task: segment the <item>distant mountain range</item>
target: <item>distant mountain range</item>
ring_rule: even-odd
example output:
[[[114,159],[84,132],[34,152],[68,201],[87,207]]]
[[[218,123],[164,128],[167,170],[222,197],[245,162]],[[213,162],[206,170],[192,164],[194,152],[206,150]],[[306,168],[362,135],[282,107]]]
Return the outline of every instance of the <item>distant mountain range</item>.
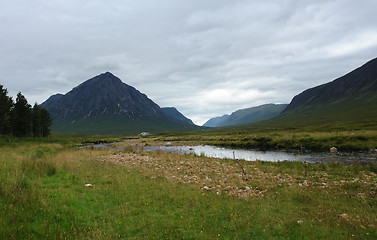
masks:
[[[319,86],[308,89],[297,95],[293,98],[289,105],[263,105],[258,107],[240,110],[235,112],[230,115],[224,115],[220,117],[213,118],[206,122],[203,126],[212,127],[220,127],[250,124],[261,127],[301,127],[319,125],[331,125],[335,123],[345,123],[360,122],[373,124],[377,124],[377,57],[349,73],[330,82]],[[273,107],[273,111],[266,111],[265,107],[269,108]]]
[[[216,117],[210,119],[202,125],[205,127],[221,127],[223,122],[224,122],[231,116],[227,114],[224,114],[224,115]]]
[[[285,110],[277,117],[266,122],[276,126],[306,126],[320,124],[331,124],[335,122],[368,122],[377,120],[377,57],[349,73],[330,82],[304,91],[293,98],[291,102]]]
[[[146,131],[150,132],[173,131],[190,130],[197,129],[195,125],[182,115],[175,109],[175,114],[167,114],[164,112],[174,112],[171,110],[163,110],[155,103],[144,94],[140,92],[133,87],[123,83],[120,79],[109,72],[106,72],[88,80],[73,89],[65,95],[59,94],[53,95],[40,106],[48,110],[53,120],[53,124],[51,128],[53,132],[84,134],[112,134],[116,135],[135,134]]]
[[[241,125],[249,124],[254,123],[268,119],[272,118],[279,115],[289,104],[265,104],[259,106],[238,110],[234,112],[229,115],[225,115],[218,117],[212,118],[206,122],[203,126],[208,127],[223,127]]]
[[[124,83],[111,73],[106,72],[84,82],[66,94],[55,94],[40,105],[49,111],[53,120],[52,131],[60,133],[121,135],[130,134],[136,134],[142,132],[152,132],[194,130],[199,129],[175,108],[161,108],[144,94]],[[250,124],[268,127],[295,127],[332,124],[346,122],[364,122],[376,124],[377,120],[377,58],[347,74],[328,83],[306,90],[294,97],[289,105],[281,104],[268,104],[236,111],[229,115],[213,118],[206,122],[203,126],[212,127],[223,127]]]

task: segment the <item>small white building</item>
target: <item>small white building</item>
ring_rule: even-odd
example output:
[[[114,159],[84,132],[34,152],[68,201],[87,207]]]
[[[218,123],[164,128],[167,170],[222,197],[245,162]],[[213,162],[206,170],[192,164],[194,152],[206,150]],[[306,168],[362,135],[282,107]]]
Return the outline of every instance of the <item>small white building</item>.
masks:
[[[143,136],[147,136],[152,135],[148,132],[143,132],[138,135],[145,137]]]

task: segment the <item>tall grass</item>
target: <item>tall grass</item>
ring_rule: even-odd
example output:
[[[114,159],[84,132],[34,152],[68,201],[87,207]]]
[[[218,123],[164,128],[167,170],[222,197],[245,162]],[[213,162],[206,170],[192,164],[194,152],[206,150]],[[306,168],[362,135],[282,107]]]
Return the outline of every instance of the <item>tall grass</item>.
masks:
[[[365,184],[352,184],[336,188],[276,186],[268,191],[264,197],[243,199],[223,194],[219,195],[211,191],[204,191],[196,185],[170,182],[163,176],[154,176],[152,172],[137,167],[123,166],[101,161],[103,155],[116,154],[103,149],[84,149],[68,148],[58,143],[27,143],[0,147],[0,239],[347,239],[354,238],[374,239],[377,235],[375,217],[377,213],[376,199],[364,194],[370,191],[376,191],[376,185],[370,184],[369,189],[365,190]],[[307,171],[307,177],[326,173],[329,179],[336,181],[347,180],[354,178],[364,179],[371,175],[366,165],[357,167],[336,165],[311,165],[307,167],[300,163],[245,163],[244,167],[248,169],[258,168],[268,175],[291,174],[301,182],[305,180],[304,171]],[[180,156],[159,153],[158,157],[162,162],[166,157],[170,161],[179,161]],[[266,179],[258,185],[262,188],[272,180]],[[348,213],[349,219],[338,217],[343,213]],[[88,183],[93,184],[89,189],[83,186]],[[363,193],[364,198],[358,197],[358,193]],[[212,160],[220,162],[229,160]]]

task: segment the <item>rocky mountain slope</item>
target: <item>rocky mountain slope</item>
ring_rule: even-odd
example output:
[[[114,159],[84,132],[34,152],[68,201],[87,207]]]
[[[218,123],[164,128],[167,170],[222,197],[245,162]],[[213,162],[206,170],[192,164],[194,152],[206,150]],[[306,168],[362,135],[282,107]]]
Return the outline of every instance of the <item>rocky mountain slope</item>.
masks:
[[[56,132],[70,133],[99,134],[115,134],[119,135],[128,134],[135,134],[142,131],[160,132],[161,131],[176,131],[193,128],[190,124],[171,118],[155,103],[144,94],[140,92],[133,87],[122,82],[119,78],[108,72],[107,72],[87,80],[64,95],[60,94],[53,95],[40,106],[48,110],[53,120],[52,130]]]
[[[163,107],[162,109],[164,113],[171,117],[172,118],[176,120],[182,121],[188,124],[194,125],[194,124],[191,119],[189,119],[186,117],[174,107]]]
[[[268,121],[270,125],[279,126],[292,127],[314,125],[322,125],[338,123],[363,122],[377,122],[377,57],[349,73],[330,82],[304,91],[293,98],[291,102],[281,115]]]

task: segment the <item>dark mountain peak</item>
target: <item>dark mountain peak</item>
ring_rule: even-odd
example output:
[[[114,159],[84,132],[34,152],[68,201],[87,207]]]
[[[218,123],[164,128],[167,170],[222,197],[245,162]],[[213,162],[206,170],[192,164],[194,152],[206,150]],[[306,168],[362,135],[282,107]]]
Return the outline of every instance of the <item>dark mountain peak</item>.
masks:
[[[109,72],[105,72],[90,79],[80,84],[77,88],[79,87],[91,85],[97,85],[100,87],[105,87],[110,85],[111,86],[123,84],[126,84],[122,82],[120,78],[116,77],[116,76]]]
[[[78,120],[88,118],[96,118],[106,116],[121,116],[128,117],[132,119],[140,119],[145,117],[152,118],[163,118],[164,114],[158,105],[134,88],[124,83],[110,72],[106,72],[92,78],[82,83],[63,96],[55,97],[43,103],[42,106],[51,112],[52,118],[67,121]]]
[[[166,130],[192,128],[193,126],[183,121],[178,121],[164,113],[161,108],[144,94],[140,92],[135,88],[124,83],[117,77],[108,71],[85,81],[64,95],[58,94],[50,97],[48,100],[41,104],[41,107],[48,110],[53,120],[53,131],[61,132],[115,134],[137,133],[144,131]]]
[[[99,75],[96,77],[94,77],[100,79],[98,80],[108,81],[108,80],[116,82],[122,82],[121,79],[114,75],[110,72],[107,72],[103,73]]]

